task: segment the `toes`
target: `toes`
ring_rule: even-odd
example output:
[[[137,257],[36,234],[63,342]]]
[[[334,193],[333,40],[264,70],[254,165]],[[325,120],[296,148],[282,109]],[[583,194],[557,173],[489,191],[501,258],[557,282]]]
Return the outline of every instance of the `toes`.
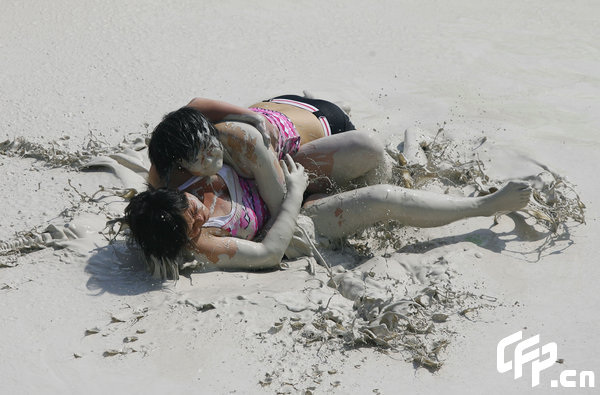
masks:
[[[522,181],[509,181],[507,185],[505,186],[509,189],[515,189],[519,191],[531,191],[531,187],[529,183]]]

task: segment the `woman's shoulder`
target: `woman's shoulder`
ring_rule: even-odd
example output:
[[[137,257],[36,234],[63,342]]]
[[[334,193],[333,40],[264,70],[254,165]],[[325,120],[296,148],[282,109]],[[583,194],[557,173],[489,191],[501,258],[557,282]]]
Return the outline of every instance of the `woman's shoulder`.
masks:
[[[263,143],[262,136],[258,130],[251,125],[239,122],[226,122],[215,125],[219,131],[219,139],[223,145],[224,149],[224,162],[232,167],[237,174],[243,177],[251,177],[253,173],[249,170],[257,159],[257,151]]]
[[[215,125],[216,128],[219,132],[219,139],[224,144],[231,145],[227,143],[243,144],[247,146],[253,146],[263,143],[262,135],[258,129],[247,123],[231,121],[226,122],[222,122]]]

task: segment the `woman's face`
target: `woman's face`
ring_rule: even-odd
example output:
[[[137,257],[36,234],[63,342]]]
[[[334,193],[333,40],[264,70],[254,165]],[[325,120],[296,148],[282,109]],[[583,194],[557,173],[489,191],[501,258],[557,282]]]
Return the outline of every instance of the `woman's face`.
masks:
[[[210,143],[206,149],[200,151],[196,158],[192,161],[181,161],[181,166],[187,170],[192,174],[198,176],[208,176],[215,175],[223,167],[223,149],[221,143],[216,138],[212,138]]]
[[[201,229],[203,224],[209,219],[210,215],[208,208],[195,196],[186,192],[185,191],[185,195],[188,201],[188,208],[184,211],[183,215],[188,225],[188,237],[193,240],[200,235]]]

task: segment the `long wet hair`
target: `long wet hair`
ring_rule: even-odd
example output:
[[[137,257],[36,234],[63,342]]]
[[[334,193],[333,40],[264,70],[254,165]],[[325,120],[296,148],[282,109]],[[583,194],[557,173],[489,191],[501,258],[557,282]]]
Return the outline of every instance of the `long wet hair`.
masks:
[[[186,245],[189,241],[188,234],[188,225],[183,215],[189,205],[184,193],[176,190],[170,190],[165,188],[157,189],[150,188],[132,198],[125,210],[125,219],[131,231],[130,240],[140,246],[144,254],[149,271],[156,277],[164,279],[169,278],[178,279],[178,263]]]
[[[207,148],[217,139],[218,133],[216,129],[199,110],[189,107],[183,107],[166,115],[153,131],[149,145],[149,158],[154,165],[161,179],[166,180],[172,169],[183,161],[193,161],[202,150]]]

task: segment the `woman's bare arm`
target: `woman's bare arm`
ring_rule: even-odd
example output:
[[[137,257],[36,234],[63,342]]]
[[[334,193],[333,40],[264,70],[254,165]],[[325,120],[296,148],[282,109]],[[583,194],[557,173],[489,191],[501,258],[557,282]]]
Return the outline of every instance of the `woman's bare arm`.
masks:
[[[302,201],[303,193],[308,183],[308,178],[301,165],[296,165],[288,155],[289,172],[286,166],[282,166],[288,186],[288,192],[274,223],[264,239],[260,243],[231,237],[220,237],[203,232],[194,242],[194,253],[200,261],[215,265],[220,268],[239,269],[259,269],[272,268],[278,266],[291,239]]]
[[[255,180],[260,194],[267,206],[272,216],[276,216],[281,206],[285,192],[285,185],[284,176],[276,154],[272,147],[261,144],[261,136],[257,129],[248,124],[237,122],[228,122],[215,125],[219,131],[219,138],[229,156],[224,158],[225,162],[234,168],[239,175]]]
[[[187,106],[199,110],[210,122],[215,123],[226,121],[233,121],[247,123],[255,127],[261,134],[263,141],[267,147],[270,143],[270,136],[264,117],[246,108],[231,104],[226,102],[204,98],[194,98],[189,102]]]
[[[194,98],[189,102],[187,106],[199,110],[210,121],[214,123],[220,122],[228,115],[254,115],[255,113],[248,109],[222,101],[204,98]]]

